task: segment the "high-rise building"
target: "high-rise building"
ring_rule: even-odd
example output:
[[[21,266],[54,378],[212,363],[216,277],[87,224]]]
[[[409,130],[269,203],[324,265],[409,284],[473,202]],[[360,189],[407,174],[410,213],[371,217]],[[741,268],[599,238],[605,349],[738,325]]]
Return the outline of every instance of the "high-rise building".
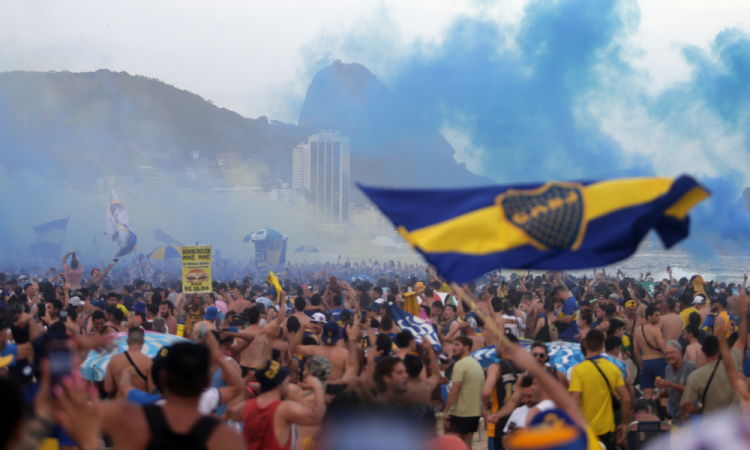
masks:
[[[293,166],[292,189],[308,189],[312,191],[315,203],[316,225],[320,228],[335,228],[349,225],[350,219],[350,146],[348,137],[339,135],[339,132],[322,131],[310,137],[307,144],[300,144],[293,151]]]
[[[310,190],[310,144],[301,143],[293,150],[292,183],[292,189],[305,189]]]

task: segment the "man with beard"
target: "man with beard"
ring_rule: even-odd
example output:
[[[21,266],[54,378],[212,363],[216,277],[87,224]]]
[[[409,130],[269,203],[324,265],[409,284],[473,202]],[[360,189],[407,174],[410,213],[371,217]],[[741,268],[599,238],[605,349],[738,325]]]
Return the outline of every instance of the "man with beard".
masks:
[[[457,361],[453,367],[452,378],[452,386],[443,411],[443,417],[446,424],[446,433],[458,435],[470,447],[473,434],[477,431],[479,420],[481,416],[481,399],[484,380],[484,374],[479,362],[470,355],[473,343],[471,339],[464,336],[459,336],[453,340],[453,356]]]
[[[168,330],[168,333],[173,335],[176,334],[177,326],[176,320],[172,314],[173,307],[171,301],[165,300],[159,306],[159,316],[164,320]]]

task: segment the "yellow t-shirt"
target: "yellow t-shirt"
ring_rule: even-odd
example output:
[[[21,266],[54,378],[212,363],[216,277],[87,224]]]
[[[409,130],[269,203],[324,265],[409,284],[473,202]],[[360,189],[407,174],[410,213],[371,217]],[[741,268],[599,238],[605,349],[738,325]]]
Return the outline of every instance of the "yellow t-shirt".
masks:
[[[615,423],[611,395],[618,387],[624,385],[622,373],[616,365],[601,357],[584,360],[572,369],[569,392],[581,392],[580,403],[580,408],[590,427],[597,436],[615,431]],[[592,363],[598,366],[607,378],[607,385],[599,370]]]
[[[692,306],[680,312],[680,316],[683,320],[684,324],[683,329],[689,324],[689,316],[692,312],[696,312],[699,313],[699,311],[694,307]]]

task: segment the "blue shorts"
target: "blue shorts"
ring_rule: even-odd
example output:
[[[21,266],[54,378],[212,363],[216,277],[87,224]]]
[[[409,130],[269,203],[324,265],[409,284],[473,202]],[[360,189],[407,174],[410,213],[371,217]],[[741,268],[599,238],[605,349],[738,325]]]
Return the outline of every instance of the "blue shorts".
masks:
[[[642,365],[641,380],[640,385],[641,389],[653,389],[655,386],[655,381],[656,377],[664,378],[667,364],[666,360],[663,357],[658,359],[648,360],[644,360]]]

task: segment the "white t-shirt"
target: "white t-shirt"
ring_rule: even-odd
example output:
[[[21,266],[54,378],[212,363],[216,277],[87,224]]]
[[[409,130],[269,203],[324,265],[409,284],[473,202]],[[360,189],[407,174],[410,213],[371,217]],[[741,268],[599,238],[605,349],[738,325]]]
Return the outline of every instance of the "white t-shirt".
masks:
[[[524,322],[521,318],[514,315],[509,315],[503,314],[502,317],[505,321],[505,326],[506,334],[509,330],[515,337],[520,337],[523,330],[525,330],[526,326]]]
[[[509,428],[511,423],[515,424],[516,428],[524,428],[526,423],[527,416],[530,409],[527,405],[523,404],[523,405],[515,409],[511,414],[502,432],[508,434]]]

